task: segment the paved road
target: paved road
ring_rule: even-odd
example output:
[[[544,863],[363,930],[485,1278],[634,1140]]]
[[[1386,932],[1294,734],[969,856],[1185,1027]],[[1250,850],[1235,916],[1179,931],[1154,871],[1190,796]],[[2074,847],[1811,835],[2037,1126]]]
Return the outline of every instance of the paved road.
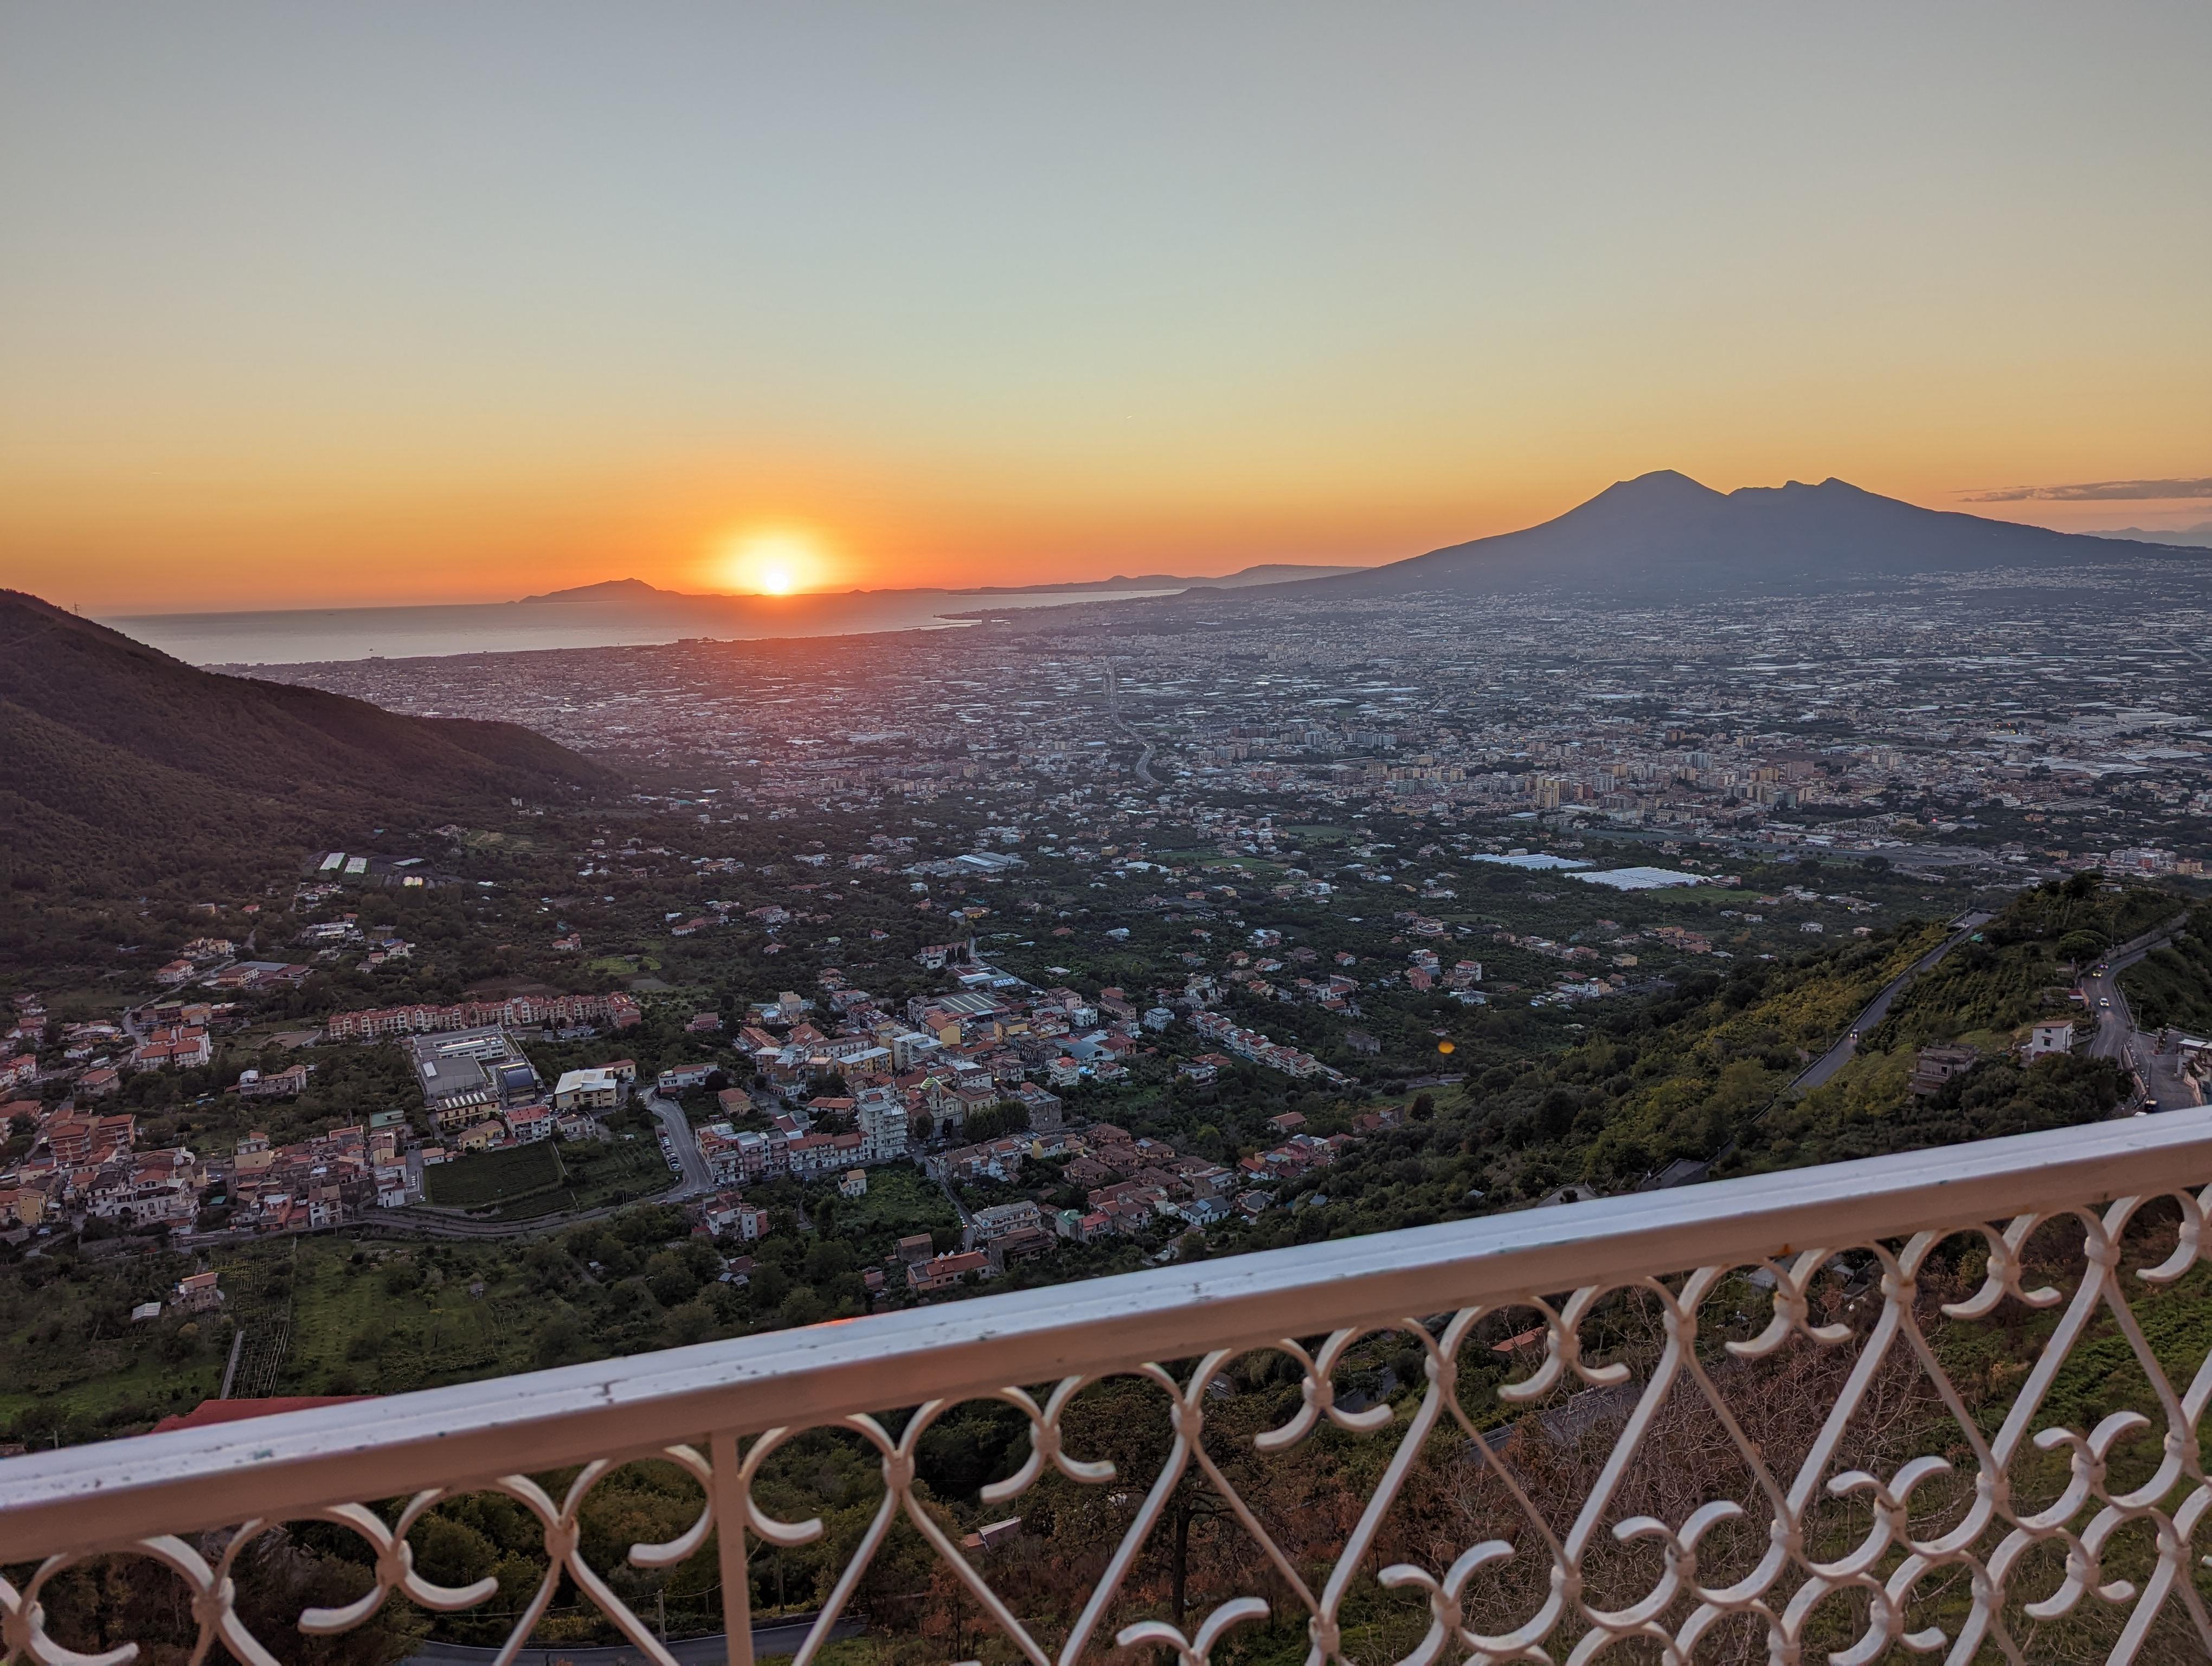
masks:
[[[643,1095],[645,1104],[660,1122],[678,1161],[683,1181],[673,1193],[663,1195],[661,1201],[676,1201],[709,1193],[715,1189],[714,1180],[680,1104],[648,1089]]]
[[[1883,1021],[1895,996],[1914,978],[1933,966],[1995,916],[1988,913],[1974,911],[1959,918],[1954,933],[1884,987],[1854,1020],[1847,1034],[1799,1076],[1791,1085],[1795,1090],[1809,1090],[1823,1085],[1855,1055],[1859,1037]]]
[[[1109,663],[1105,666],[1109,721],[1121,733],[1139,743],[1141,749],[1134,767],[1134,774],[1138,781],[1145,785],[1156,787],[1160,784],[1149,768],[1156,750],[1155,745],[1120,716],[1118,706],[1118,677],[1115,667]]]
[[[2201,1096],[2182,1071],[2183,1056],[2179,1050],[2162,1051],[2161,1038],[2137,1030],[2118,975],[2167,941],[2178,922],[2171,922],[2118,947],[2081,980],[2080,987],[2097,1026],[2089,1048],[2090,1056],[2118,1061],[2141,1081],[2147,1096],[2161,1110],[2199,1104]]]
[[[635,1204],[673,1200],[678,1194],[672,1191],[625,1202],[610,1204],[587,1210],[555,1213],[517,1221],[476,1219],[422,1206],[372,1210],[334,1230],[350,1234],[475,1241],[534,1237],[556,1233],[577,1225],[605,1218]]]
[[[939,1183],[944,1195],[953,1208],[963,1229],[963,1249],[973,1248],[975,1234],[974,1217],[949,1180],[942,1162],[930,1164],[930,1170]]]
[[[580,1647],[524,1647],[514,1657],[515,1666],[645,1666],[647,1658],[633,1646]],[[755,1626],[751,1633],[755,1657],[794,1655],[813,1622],[815,1616],[802,1616]],[[499,1651],[429,1641],[403,1663],[403,1666],[487,1666],[498,1657]],[[719,1666],[727,1659],[726,1639],[721,1634],[671,1641],[665,1645],[680,1666]],[[832,1641],[862,1635],[866,1624],[854,1618],[841,1618],[830,1633]]]

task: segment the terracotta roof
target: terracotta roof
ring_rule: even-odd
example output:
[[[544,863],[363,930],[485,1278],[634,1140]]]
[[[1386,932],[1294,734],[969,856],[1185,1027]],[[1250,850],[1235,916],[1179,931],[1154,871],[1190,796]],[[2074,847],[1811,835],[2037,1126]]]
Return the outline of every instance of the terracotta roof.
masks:
[[[366,1395],[312,1395],[204,1401],[189,1414],[167,1415],[154,1426],[153,1432],[200,1427],[256,1417],[357,1402],[374,1397]]]

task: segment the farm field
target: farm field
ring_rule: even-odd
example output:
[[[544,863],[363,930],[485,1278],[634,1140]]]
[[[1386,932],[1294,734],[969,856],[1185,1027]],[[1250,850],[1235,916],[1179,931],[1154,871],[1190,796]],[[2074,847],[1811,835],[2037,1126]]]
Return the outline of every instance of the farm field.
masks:
[[[433,1206],[467,1209],[501,1221],[520,1221],[647,1199],[672,1188],[677,1179],[653,1145],[640,1138],[610,1141],[546,1142],[478,1154],[431,1167],[426,1173],[428,1200]]]
[[[565,1170],[553,1143],[549,1141],[467,1156],[428,1168],[424,1179],[429,1202],[441,1207],[480,1208],[558,1187],[565,1177]]]

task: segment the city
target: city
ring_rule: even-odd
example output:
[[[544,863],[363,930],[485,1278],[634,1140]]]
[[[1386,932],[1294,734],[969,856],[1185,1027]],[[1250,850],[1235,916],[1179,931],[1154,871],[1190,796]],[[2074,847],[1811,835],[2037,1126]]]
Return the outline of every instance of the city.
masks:
[[[2203,307],[2212,22],[2190,7],[1954,9],[1171,7],[423,7],[0,10],[0,1666],[1458,1666],[1513,1661],[2212,1663],[2212,312]]]
[[[368,827],[258,890],[140,906],[47,903],[46,978],[13,998],[0,1225],[21,1271],[0,1312],[17,1341],[4,1389],[17,1450],[191,1418],[195,1404],[329,1402],[1186,1262],[1655,1189],[1929,1139],[1976,1095],[1989,1131],[2200,1104],[2212,1079],[2212,964],[2170,937],[2210,849],[2205,725],[2188,694],[2202,612],[2125,616],[2112,599],[1993,610],[1985,587],[1929,587],[1911,600],[1790,603],[1608,611],[1515,597],[1478,620],[1480,654],[1414,601],[1313,623],[1294,657],[1269,647],[1279,619],[1167,620],[1126,604],[1049,611],[1011,625],[847,639],[848,681],[810,690],[783,641],[293,666],[275,675],[423,716],[519,722],[616,764],[637,787],[592,807],[514,801],[481,824]],[[1890,1000],[2000,915],[2059,981],[1982,1020],[1887,1014]],[[2014,898],[2106,898],[2082,950]]]

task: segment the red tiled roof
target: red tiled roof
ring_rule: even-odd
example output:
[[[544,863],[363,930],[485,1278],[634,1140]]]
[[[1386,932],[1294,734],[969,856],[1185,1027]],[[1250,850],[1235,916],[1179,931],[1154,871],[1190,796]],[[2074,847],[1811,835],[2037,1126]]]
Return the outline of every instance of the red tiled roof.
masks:
[[[204,1401],[190,1413],[164,1417],[154,1426],[153,1432],[205,1426],[250,1418],[357,1402],[375,1396],[356,1395],[295,1396]]]

